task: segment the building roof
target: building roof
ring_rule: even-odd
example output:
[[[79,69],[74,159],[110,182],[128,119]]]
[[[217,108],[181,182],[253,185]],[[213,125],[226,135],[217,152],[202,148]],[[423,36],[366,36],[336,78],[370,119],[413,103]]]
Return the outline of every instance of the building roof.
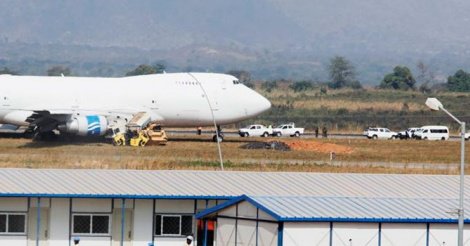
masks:
[[[174,198],[227,199],[237,197],[244,194],[252,196],[304,196],[337,197],[392,198],[405,198],[452,199],[458,197],[459,181],[458,176],[444,175],[406,175],[384,174],[344,174],[322,173],[268,172],[197,171],[177,171],[173,170],[159,171],[125,170],[45,169],[19,169],[8,168],[0,170],[0,196],[6,197],[10,196],[75,197],[154,198]],[[466,197],[470,197],[470,181],[467,177],[466,184]]]
[[[379,222],[402,223],[456,223],[457,219],[456,208],[458,208],[458,199],[395,198],[342,197],[286,196],[266,196],[258,197],[242,196],[206,210],[196,216],[198,219],[213,216],[226,208],[233,206],[238,203],[246,201],[270,215],[277,221],[290,222]],[[464,207],[470,209],[470,200],[465,200]],[[467,215],[465,222],[470,222],[469,216]]]

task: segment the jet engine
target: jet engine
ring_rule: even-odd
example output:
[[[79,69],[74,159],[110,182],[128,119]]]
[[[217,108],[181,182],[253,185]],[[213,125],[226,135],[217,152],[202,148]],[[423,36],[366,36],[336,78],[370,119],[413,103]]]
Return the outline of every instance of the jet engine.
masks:
[[[75,134],[81,136],[101,136],[105,135],[107,128],[108,123],[107,119],[103,116],[97,115],[88,115],[86,116],[76,116],[66,122],[66,124],[59,127],[59,130],[64,131],[68,133]]]

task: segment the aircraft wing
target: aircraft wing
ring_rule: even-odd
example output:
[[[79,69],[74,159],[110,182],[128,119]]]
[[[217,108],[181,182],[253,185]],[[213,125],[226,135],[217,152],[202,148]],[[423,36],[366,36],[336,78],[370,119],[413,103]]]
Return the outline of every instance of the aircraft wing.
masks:
[[[64,132],[81,135],[104,135],[109,128],[120,128],[122,131],[128,123],[143,113],[148,116],[148,121],[157,121],[163,118],[153,112],[144,111],[140,109],[105,110],[83,110],[55,109],[53,110],[37,110],[31,111],[30,115],[26,119],[26,121],[29,125],[27,132],[49,132],[55,129]]]

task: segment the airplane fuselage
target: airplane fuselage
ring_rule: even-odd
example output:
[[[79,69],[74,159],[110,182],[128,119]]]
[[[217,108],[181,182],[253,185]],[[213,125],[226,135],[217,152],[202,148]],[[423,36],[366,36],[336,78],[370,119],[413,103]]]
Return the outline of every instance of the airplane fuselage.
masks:
[[[151,115],[151,120],[168,127],[191,127],[213,125],[213,117],[218,125],[235,123],[255,116],[269,109],[271,105],[269,101],[254,91],[241,84],[235,77],[223,74],[203,73],[175,73],[171,74],[147,75],[118,78],[58,77],[22,76],[0,75],[0,123],[7,124],[28,125],[25,119],[31,112],[46,112],[54,116],[67,115],[93,115],[130,117],[138,112],[146,112]]]

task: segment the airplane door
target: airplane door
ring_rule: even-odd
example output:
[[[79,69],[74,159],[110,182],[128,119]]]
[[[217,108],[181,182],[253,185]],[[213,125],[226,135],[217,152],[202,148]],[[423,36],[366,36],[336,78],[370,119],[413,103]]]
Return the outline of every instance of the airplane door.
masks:
[[[8,96],[3,96],[2,101],[2,106],[5,107],[9,107],[10,105],[10,100]]]
[[[216,90],[213,91],[213,92],[208,95],[212,110],[215,111],[219,110],[218,96],[217,96],[219,92]]]
[[[159,104],[159,100],[158,102],[157,98],[151,98],[153,99],[149,100],[149,108],[152,110],[158,110],[160,108]]]

